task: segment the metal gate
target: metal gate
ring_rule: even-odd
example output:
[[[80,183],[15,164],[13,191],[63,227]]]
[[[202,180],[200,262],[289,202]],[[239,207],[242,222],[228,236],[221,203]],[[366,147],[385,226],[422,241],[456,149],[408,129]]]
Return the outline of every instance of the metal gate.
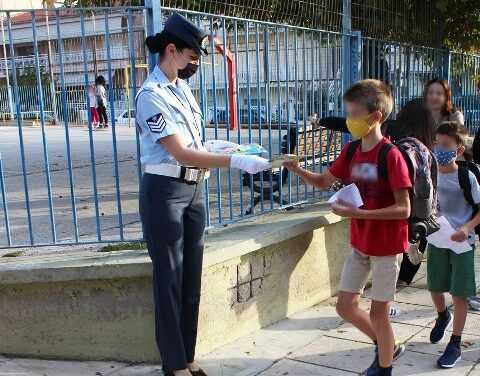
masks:
[[[61,244],[76,244],[139,240],[142,236],[138,213],[138,185],[141,174],[138,137],[134,123],[133,98],[156,59],[146,51],[143,43],[145,36],[159,31],[163,20],[176,10],[211,32],[211,54],[203,59],[199,73],[189,83],[204,112],[204,137],[230,140],[239,143],[255,142],[263,145],[271,156],[287,151],[293,137],[297,146],[307,134],[309,116],[315,112],[323,116],[343,116],[341,96],[346,87],[362,77],[378,78],[389,82],[394,90],[397,110],[408,99],[422,95],[423,84],[432,77],[448,78],[453,86],[455,104],[464,112],[468,127],[475,130],[480,123],[480,106],[475,84],[480,68],[480,57],[363,37],[357,32],[339,33],[225,16],[158,7],[152,2],[145,7],[1,11],[0,108],[0,185],[2,198],[0,212],[0,248]],[[274,172],[260,178],[243,175],[235,170],[216,170],[206,184],[207,226],[215,226],[289,206],[323,199],[325,194],[303,184],[297,177]],[[304,148],[301,156],[305,167],[319,172],[335,158],[341,147],[341,137],[324,130],[314,130],[312,135],[322,142],[317,148]],[[90,113],[89,88],[100,74],[107,80],[109,129],[94,130]],[[228,56],[234,59],[236,70],[230,71]],[[234,130],[229,126],[234,122],[239,126]],[[232,91],[237,101],[231,102]],[[231,111],[232,102],[237,110]]]

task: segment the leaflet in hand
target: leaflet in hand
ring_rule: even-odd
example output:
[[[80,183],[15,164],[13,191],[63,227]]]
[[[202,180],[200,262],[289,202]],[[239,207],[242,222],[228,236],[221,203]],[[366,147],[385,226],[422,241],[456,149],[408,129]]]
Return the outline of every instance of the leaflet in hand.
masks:
[[[450,249],[454,252],[458,254],[464,253],[472,250],[472,246],[466,241],[462,242],[456,242],[451,239],[452,236],[456,231],[444,216],[442,216],[437,219],[437,221],[440,226],[440,230],[434,233],[427,237],[427,241],[436,247],[441,248]]]
[[[222,140],[209,140],[205,142],[205,148],[210,152],[220,154],[232,154],[255,155],[260,155],[267,154],[267,150],[260,145],[255,143],[247,144],[239,144],[228,141]]]
[[[297,155],[291,154],[282,154],[274,156],[270,160],[272,164],[272,168],[280,168],[283,164],[285,162],[298,162],[298,158]]]
[[[363,206],[363,201],[360,192],[355,184],[351,184],[344,187],[335,193],[328,201],[328,203],[332,204],[340,200],[346,203],[358,208]]]

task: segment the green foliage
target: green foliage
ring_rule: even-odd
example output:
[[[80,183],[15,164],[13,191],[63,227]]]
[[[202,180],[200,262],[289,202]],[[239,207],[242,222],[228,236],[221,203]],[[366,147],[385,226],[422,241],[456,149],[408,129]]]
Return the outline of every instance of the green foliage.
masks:
[[[126,242],[128,243],[123,243],[113,244],[102,247],[99,251],[100,252],[112,252],[126,250],[145,250],[146,248],[146,243],[144,242]]]
[[[17,78],[18,86],[30,86],[37,87],[37,79],[36,74],[35,67],[26,67],[21,69],[17,67]],[[41,67],[40,75],[41,79],[42,86],[44,87],[50,83],[50,78],[49,74],[44,71],[44,67]],[[0,80],[0,86],[6,86],[6,78],[2,77]],[[9,80],[11,85],[13,82],[13,75],[10,70]]]
[[[2,255],[1,257],[7,258],[12,257],[17,257],[22,256],[26,253],[23,251],[14,251]]]
[[[436,0],[436,6],[442,15],[443,27],[444,46],[454,50],[469,52],[480,52],[480,0]]]
[[[144,5],[144,0],[65,0],[62,4],[66,7],[104,7],[125,6],[140,6]]]
[[[360,2],[352,0],[352,29],[362,30],[362,34],[370,37],[407,43],[427,45],[431,47],[446,47],[453,50],[469,52],[480,51],[480,0],[365,0]],[[308,27],[334,30],[341,30],[342,0],[309,0],[301,1],[281,0],[267,0],[260,2],[253,0],[163,0],[163,5],[174,8],[181,8],[203,12],[255,19]],[[144,0],[63,0],[63,5],[67,7],[95,7],[140,6],[144,5]],[[43,0],[46,5],[62,2],[53,0]]]
[[[21,70],[17,68],[17,81],[19,86],[37,86],[37,80],[35,67],[27,67]],[[50,80],[49,74],[44,71],[44,67],[41,67],[40,76],[42,85],[49,84]],[[12,82],[13,78],[11,75],[10,82]]]

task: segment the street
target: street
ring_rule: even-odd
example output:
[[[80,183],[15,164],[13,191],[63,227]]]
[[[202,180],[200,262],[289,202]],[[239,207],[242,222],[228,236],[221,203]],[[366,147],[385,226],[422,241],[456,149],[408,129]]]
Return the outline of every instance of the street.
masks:
[[[112,128],[93,131],[92,137],[99,219],[97,226],[89,130],[81,127],[70,127],[69,132],[74,200],[78,225],[78,239],[83,242],[98,240],[98,230],[102,241],[119,241],[123,227],[123,240],[140,239],[141,233],[138,212],[138,184],[137,154],[134,127],[116,126],[116,137],[120,200],[117,200]],[[75,241],[75,231],[64,127],[48,125],[45,129],[49,162],[52,210],[50,214],[41,127],[24,126],[23,131],[26,176],[31,214],[33,242],[37,244],[52,243],[54,235],[58,243]],[[13,245],[30,244],[30,239],[18,128],[5,126],[0,128],[0,151],[3,165],[11,241]],[[242,203],[240,199],[240,172],[233,170],[229,173],[224,169],[218,177],[214,170],[208,184],[209,188],[210,225],[219,223],[219,212],[223,223],[239,216],[250,206],[251,195],[248,187],[243,187]],[[8,246],[7,241],[4,208],[0,209],[0,247]],[[272,130],[272,154],[279,154],[279,130]],[[249,131],[245,128],[241,132],[240,143],[249,142]],[[251,129],[252,142],[260,142],[259,130]],[[261,130],[263,144],[268,150],[268,130]],[[206,139],[215,138],[215,129],[207,128]],[[218,139],[227,139],[226,129],[218,129]],[[232,131],[231,136],[232,141],[238,142],[238,131]],[[296,194],[297,185],[292,183],[292,192]],[[270,201],[264,201],[265,208],[270,209]],[[52,214],[55,227],[55,235],[52,231]],[[122,227],[120,223],[119,209],[121,211]],[[304,190],[299,188],[302,195]]]

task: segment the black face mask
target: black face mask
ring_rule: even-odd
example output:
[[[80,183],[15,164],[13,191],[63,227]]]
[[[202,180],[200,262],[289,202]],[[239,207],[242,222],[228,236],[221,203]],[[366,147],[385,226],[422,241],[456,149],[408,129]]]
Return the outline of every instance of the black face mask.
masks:
[[[194,75],[197,71],[199,67],[199,65],[198,64],[188,63],[186,67],[182,69],[178,70],[178,77],[182,79],[188,79]]]

